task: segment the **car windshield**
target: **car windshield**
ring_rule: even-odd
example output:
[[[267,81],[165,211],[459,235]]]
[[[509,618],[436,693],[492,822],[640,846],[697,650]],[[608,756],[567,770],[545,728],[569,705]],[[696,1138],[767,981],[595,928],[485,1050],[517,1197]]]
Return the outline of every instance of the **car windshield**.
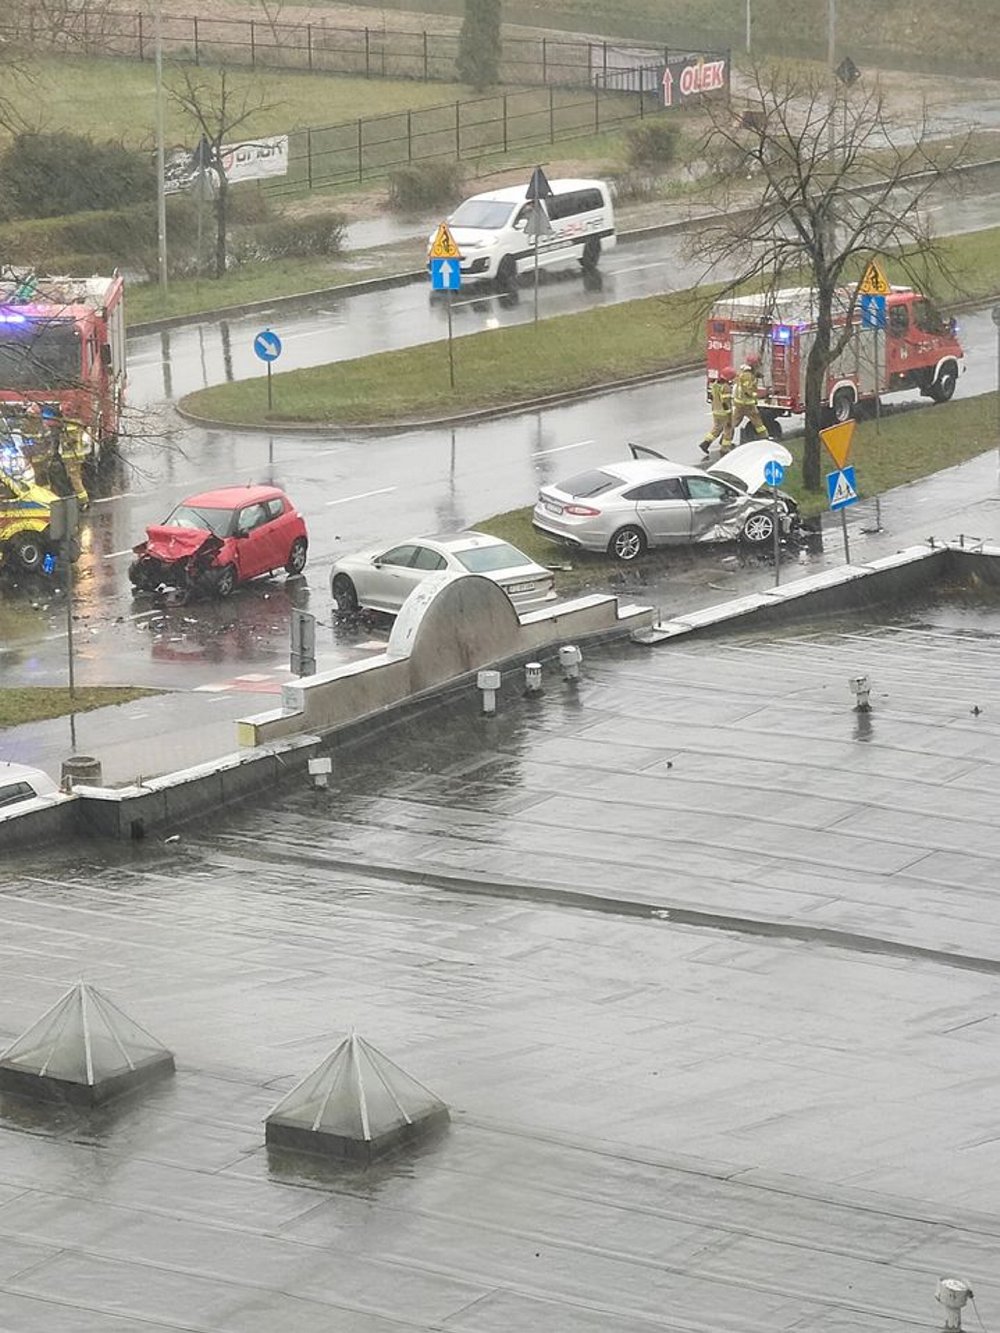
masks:
[[[523,553],[507,543],[471,548],[454,552],[455,558],[470,572],[481,573],[520,566],[530,563]]]
[[[514,208],[513,203],[491,200],[473,200],[465,201],[454,213],[449,220],[452,226],[474,229],[498,230],[506,224]]]
[[[558,484],[558,490],[575,497],[592,497],[621,484],[621,479],[609,473],[599,470],[590,470]]]
[[[220,538],[230,535],[234,516],[234,510],[180,504],[165,520],[164,526],[205,530]]]

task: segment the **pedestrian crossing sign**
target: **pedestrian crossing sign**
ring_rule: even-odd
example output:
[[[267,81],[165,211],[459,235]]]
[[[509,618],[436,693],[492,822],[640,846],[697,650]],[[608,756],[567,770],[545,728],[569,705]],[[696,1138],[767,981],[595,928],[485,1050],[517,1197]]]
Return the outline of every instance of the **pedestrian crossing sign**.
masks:
[[[442,222],[438,228],[428,256],[432,259],[460,259],[461,255],[458,247],[446,223]]]
[[[829,473],[826,478],[828,494],[829,508],[833,511],[843,509],[859,500],[856,483],[854,466],[847,466],[838,471]]]
[[[892,292],[885,273],[876,260],[872,259],[869,262],[859,285],[858,291],[861,296],[887,296]]]

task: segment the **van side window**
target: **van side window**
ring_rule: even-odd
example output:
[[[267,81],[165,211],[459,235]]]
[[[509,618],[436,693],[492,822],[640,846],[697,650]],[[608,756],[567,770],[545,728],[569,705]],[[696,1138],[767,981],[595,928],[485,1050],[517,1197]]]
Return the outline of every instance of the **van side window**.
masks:
[[[591,187],[556,195],[546,201],[549,216],[553,220],[577,215],[586,212],[598,210],[604,205],[600,190]]]

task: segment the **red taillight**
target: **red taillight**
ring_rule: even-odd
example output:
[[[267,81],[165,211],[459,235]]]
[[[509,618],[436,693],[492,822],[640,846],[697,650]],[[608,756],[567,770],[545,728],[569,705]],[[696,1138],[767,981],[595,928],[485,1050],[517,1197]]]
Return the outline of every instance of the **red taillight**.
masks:
[[[570,504],[564,507],[564,513],[575,516],[588,517],[592,517],[599,516],[601,511],[595,508],[581,505]]]

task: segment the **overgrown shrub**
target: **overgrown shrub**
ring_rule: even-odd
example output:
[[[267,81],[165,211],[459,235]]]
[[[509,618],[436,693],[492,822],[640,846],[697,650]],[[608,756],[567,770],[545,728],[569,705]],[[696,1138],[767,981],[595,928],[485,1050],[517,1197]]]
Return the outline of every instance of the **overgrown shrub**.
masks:
[[[648,172],[664,171],[672,165],[676,158],[680,137],[680,128],[676,123],[663,119],[642,122],[629,128],[625,135],[625,145],[626,159],[630,167]]]
[[[116,142],[99,143],[86,136],[62,133],[24,133],[17,135],[0,155],[0,206],[6,219],[59,217],[82,212],[120,208],[156,198],[155,168],[149,154],[131,150]]]
[[[388,206],[395,211],[406,213],[419,213],[434,209],[445,209],[461,199],[464,192],[464,171],[460,162],[444,160],[399,168],[389,174]]]
[[[340,213],[326,213],[294,218],[279,218],[240,229],[232,238],[231,249],[234,262],[243,263],[272,259],[311,257],[328,257],[340,254],[343,248],[346,218]]]
[[[7,262],[17,267],[32,267],[43,273],[75,273],[110,272],[114,267],[155,272],[157,260],[157,228],[155,203],[145,203],[122,209],[81,213],[68,217],[8,222],[0,225],[0,252]],[[178,197],[167,200],[168,257],[182,266],[184,255],[192,250],[197,232],[197,215],[193,201]],[[209,208],[205,227],[211,227]]]

